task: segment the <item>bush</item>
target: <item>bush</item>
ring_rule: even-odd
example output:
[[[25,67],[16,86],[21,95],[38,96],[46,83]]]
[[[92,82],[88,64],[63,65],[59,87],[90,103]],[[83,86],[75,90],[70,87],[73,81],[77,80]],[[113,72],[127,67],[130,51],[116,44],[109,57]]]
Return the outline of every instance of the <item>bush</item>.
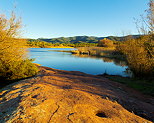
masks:
[[[153,49],[154,43],[151,42],[151,36],[144,36],[137,39],[134,39],[126,41],[122,44],[120,44],[118,49],[124,54],[126,55],[126,57],[130,70],[132,70],[134,74],[134,76],[142,78],[148,77],[152,77],[154,74],[154,64]]]
[[[36,74],[38,71],[36,67],[32,62],[32,60],[27,59],[26,50],[25,44],[26,46],[26,40],[17,38],[17,37],[19,34],[19,30],[21,26],[21,21],[16,19],[15,13],[14,15],[12,12],[12,16],[8,20],[4,15],[0,15],[0,79],[11,80],[15,79],[19,79],[32,76]]]
[[[114,46],[113,41],[105,38],[101,40],[100,40],[98,44],[98,46],[103,47],[113,47]]]
[[[31,60],[27,59],[25,60],[12,62],[9,64],[5,64],[5,65],[0,62],[0,77],[4,80],[11,80],[20,79],[33,76],[37,74],[38,70],[39,69],[35,66],[37,65],[32,64]]]
[[[127,60],[129,67],[133,72],[136,77],[145,78],[149,77],[153,79],[154,75],[154,2],[153,0],[149,0],[149,8],[147,11],[146,9],[147,15],[146,17],[142,16],[142,23],[140,27],[137,22],[138,31],[143,34],[142,35],[140,38],[136,39],[129,40],[124,42],[124,43],[119,45],[118,49],[124,54],[126,55]]]

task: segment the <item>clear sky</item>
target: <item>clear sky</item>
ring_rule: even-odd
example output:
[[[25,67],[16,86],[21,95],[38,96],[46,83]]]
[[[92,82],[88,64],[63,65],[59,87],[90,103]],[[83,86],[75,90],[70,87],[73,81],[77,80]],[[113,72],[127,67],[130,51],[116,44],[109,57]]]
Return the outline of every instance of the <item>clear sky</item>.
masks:
[[[0,13],[4,13],[8,15],[13,8],[14,5],[16,5],[16,11],[17,15],[22,17],[23,22],[24,26],[25,24],[23,37],[30,38],[51,38],[58,37],[81,36],[85,35],[89,36],[101,36],[99,37],[106,36],[119,36],[125,34],[125,35],[130,34],[137,34],[137,30],[134,22],[134,18],[138,19],[142,13],[144,15],[144,11],[148,8],[147,4],[149,0],[0,0]]]

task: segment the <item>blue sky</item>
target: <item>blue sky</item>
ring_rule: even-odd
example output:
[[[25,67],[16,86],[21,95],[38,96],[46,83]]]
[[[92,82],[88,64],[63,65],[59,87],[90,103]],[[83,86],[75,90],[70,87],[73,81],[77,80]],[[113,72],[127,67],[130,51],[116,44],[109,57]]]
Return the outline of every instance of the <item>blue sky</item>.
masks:
[[[0,0],[0,13],[5,13],[7,16],[13,8],[14,5],[16,5],[16,10],[17,15],[22,17],[24,27],[23,30],[24,30],[23,37],[28,38],[50,38],[59,37],[80,36],[84,35],[91,36],[118,36],[130,34],[137,34],[137,30],[133,18],[139,19],[141,14],[144,14],[144,10],[148,8],[147,4],[149,0]]]

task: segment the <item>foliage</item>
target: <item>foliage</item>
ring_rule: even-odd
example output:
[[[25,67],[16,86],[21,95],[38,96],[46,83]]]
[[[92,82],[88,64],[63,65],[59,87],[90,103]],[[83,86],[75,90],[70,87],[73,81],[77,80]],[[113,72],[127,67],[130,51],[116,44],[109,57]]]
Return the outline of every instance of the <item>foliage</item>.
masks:
[[[3,80],[9,80],[20,79],[32,76],[37,74],[38,70],[38,69],[33,63],[32,65],[32,60],[28,59],[24,59],[26,60],[13,61],[9,64],[5,64],[5,65],[0,62],[1,70],[0,68],[1,73],[0,73],[2,81]]]
[[[42,41],[54,44],[58,43],[61,44],[70,44],[85,43],[98,43],[99,41],[100,40],[106,38],[113,41],[125,41],[123,40],[129,38],[127,37],[132,37],[133,39],[136,38],[140,37],[140,35],[130,35],[126,36],[119,37],[115,36],[102,37],[86,36],[82,36],[66,37],[52,38],[48,39],[44,38],[33,39],[29,39],[30,43],[32,41]]]
[[[146,26],[140,26],[142,27],[138,28],[144,35],[139,38],[135,39],[131,39],[122,43],[118,46],[119,51],[121,51],[126,56],[129,67],[133,72],[135,77],[145,78],[149,77],[153,77],[154,75],[154,33],[153,29],[154,25],[154,2],[151,0],[150,0],[149,5],[149,10],[147,10],[147,18],[142,18],[144,19],[143,21],[145,25]],[[145,28],[146,27],[148,28]]]
[[[37,73],[38,70],[36,68],[31,62],[31,60],[28,60],[26,56],[26,50],[25,46],[26,44],[26,40],[24,39],[19,39],[16,37],[20,34],[19,33],[21,26],[21,21],[20,19],[16,19],[16,17],[14,13],[12,13],[12,16],[8,19],[4,16],[6,15],[0,15],[0,78],[10,79],[17,79],[31,76]]]
[[[114,47],[113,43],[114,42],[106,38],[102,39],[101,39],[98,44],[98,46],[103,47]]]
[[[91,35],[91,37],[87,36],[77,36],[73,37],[63,37],[57,38],[47,39],[39,38],[39,40],[53,43],[61,43],[59,44],[63,43],[67,44],[70,43],[74,43],[72,44],[77,43],[98,43],[98,39],[96,37],[92,37]]]
[[[125,61],[124,57],[123,59],[123,54],[120,54],[120,53],[116,51],[114,47],[78,47],[77,49],[72,51],[72,50],[70,51],[71,53],[76,55],[77,56],[81,56],[81,54],[83,58],[85,54],[86,57],[88,54],[88,58],[89,56],[91,57],[95,57],[93,56],[98,57],[107,58],[114,59],[122,61]]]
[[[154,63],[152,46],[150,45],[153,45],[149,42],[150,38],[149,36],[143,36],[142,38],[134,39],[126,41],[122,44],[119,46],[119,50],[124,54],[126,55],[126,57],[129,67],[133,72],[136,77],[146,77],[153,76],[154,74]]]
[[[82,42],[73,44],[74,43],[52,43],[43,41],[30,39],[27,43],[29,47],[38,47],[43,48],[58,47],[86,47],[97,46],[97,43],[86,43]]]
[[[135,89],[140,91],[145,94],[149,95],[154,96],[154,80],[149,80],[145,79],[147,80],[142,79],[141,81],[141,79],[133,78],[128,78],[117,76],[107,76],[108,78],[114,81],[127,85],[127,86]]]
[[[111,40],[112,40],[113,44],[117,45],[116,44],[120,41],[124,41],[123,40],[128,38],[129,37],[131,36],[129,35],[130,36],[119,37],[115,36],[101,37],[86,36],[82,36],[68,37],[53,38],[49,39],[44,38],[34,39],[28,39],[27,45],[28,43],[28,47],[39,47],[43,48],[58,47],[96,47],[98,44],[99,40],[101,40],[105,38]],[[132,38],[136,38],[140,36],[138,35],[131,35]]]
[[[53,44],[51,43],[46,42],[38,40],[29,40],[28,42],[27,40],[28,47],[38,47],[43,48],[53,46]]]

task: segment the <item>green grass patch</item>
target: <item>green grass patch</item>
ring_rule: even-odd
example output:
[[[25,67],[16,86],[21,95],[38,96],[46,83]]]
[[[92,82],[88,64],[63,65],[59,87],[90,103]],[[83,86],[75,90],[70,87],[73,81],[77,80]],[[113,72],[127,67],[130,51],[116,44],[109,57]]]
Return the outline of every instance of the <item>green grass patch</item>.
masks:
[[[127,86],[137,90],[143,93],[144,94],[154,96],[154,80],[148,80],[133,78],[128,78],[117,76],[110,76],[106,77],[114,81],[127,85]]]

